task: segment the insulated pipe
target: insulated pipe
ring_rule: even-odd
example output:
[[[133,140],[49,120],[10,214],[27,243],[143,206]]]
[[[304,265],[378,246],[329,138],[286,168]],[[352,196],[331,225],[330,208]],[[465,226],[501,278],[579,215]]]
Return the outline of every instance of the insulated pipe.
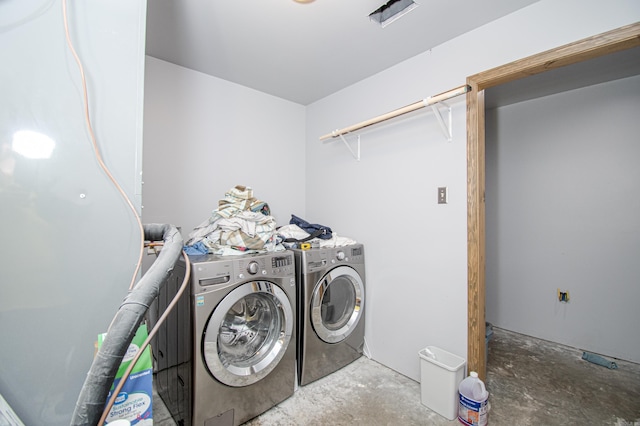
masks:
[[[109,391],[121,362],[132,340],[150,305],[158,295],[161,288],[165,283],[182,251],[183,245],[183,239],[179,232],[173,225],[163,224],[147,224],[143,226],[145,241],[165,241],[158,257],[146,273],[124,299],[112,321],[104,341],[94,359],[79,395],[72,418],[71,425],[79,425],[94,426],[98,423],[105,406]]]

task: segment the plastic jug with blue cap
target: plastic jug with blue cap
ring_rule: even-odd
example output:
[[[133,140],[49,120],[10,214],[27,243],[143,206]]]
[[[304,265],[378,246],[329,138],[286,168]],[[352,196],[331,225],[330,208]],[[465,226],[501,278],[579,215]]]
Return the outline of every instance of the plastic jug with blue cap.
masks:
[[[459,404],[458,419],[460,423],[470,426],[487,426],[488,422],[488,410],[487,405],[489,393],[486,389],[483,381],[478,376],[477,372],[472,371],[469,376],[462,381],[459,386]]]

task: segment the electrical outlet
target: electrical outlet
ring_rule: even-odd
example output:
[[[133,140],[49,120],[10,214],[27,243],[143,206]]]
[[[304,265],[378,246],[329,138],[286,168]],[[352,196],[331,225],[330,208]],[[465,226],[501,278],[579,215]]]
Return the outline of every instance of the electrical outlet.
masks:
[[[569,293],[568,291],[561,291],[559,288],[557,291],[558,301],[567,303],[570,300]]]
[[[447,187],[438,187],[438,204],[447,204],[448,202],[448,192]]]

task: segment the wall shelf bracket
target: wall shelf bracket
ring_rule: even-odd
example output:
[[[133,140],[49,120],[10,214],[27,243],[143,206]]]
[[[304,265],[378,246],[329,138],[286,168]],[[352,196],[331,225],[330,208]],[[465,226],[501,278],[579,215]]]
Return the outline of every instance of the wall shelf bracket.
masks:
[[[441,128],[445,137],[448,142],[452,142],[452,108],[446,103],[441,101],[435,104],[431,104],[430,106]],[[441,113],[439,106],[443,106],[447,113],[447,121],[446,124]]]
[[[343,134],[339,134],[339,136],[342,140],[347,148],[351,153],[356,160],[360,162],[360,135],[357,136],[357,152],[354,152],[354,151],[349,144]]]

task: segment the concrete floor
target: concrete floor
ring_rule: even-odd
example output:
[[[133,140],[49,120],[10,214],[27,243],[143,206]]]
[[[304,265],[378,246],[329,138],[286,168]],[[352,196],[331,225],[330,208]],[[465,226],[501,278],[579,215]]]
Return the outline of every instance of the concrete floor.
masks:
[[[540,340],[504,330],[494,329],[494,337],[490,343],[490,347],[487,380],[487,387],[490,392],[491,410],[489,416],[490,424],[501,425],[515,424],[520,425],[612,425],[621,426],[640,425],[640,364],[614,360],[619,368],[613,370],[583,360],[581,350]]]
[[[581,360],[582,351],[495,328],[489,347],[488,375],[486,384],[490,394],[489,425],[565,425],[574,424],[593,425],[640,426],[640,365],[617,360],[618,369],[613,370]],[[294,396],[249,422],[245,426],[340,425],[452,425],[459,424],[456,420],[450,421],[421,404],[420,384],[367,358],[363,357],[338,372],[298,389]],[[154,424],[162,426],[175,425],[158,397],[154,401]]]

